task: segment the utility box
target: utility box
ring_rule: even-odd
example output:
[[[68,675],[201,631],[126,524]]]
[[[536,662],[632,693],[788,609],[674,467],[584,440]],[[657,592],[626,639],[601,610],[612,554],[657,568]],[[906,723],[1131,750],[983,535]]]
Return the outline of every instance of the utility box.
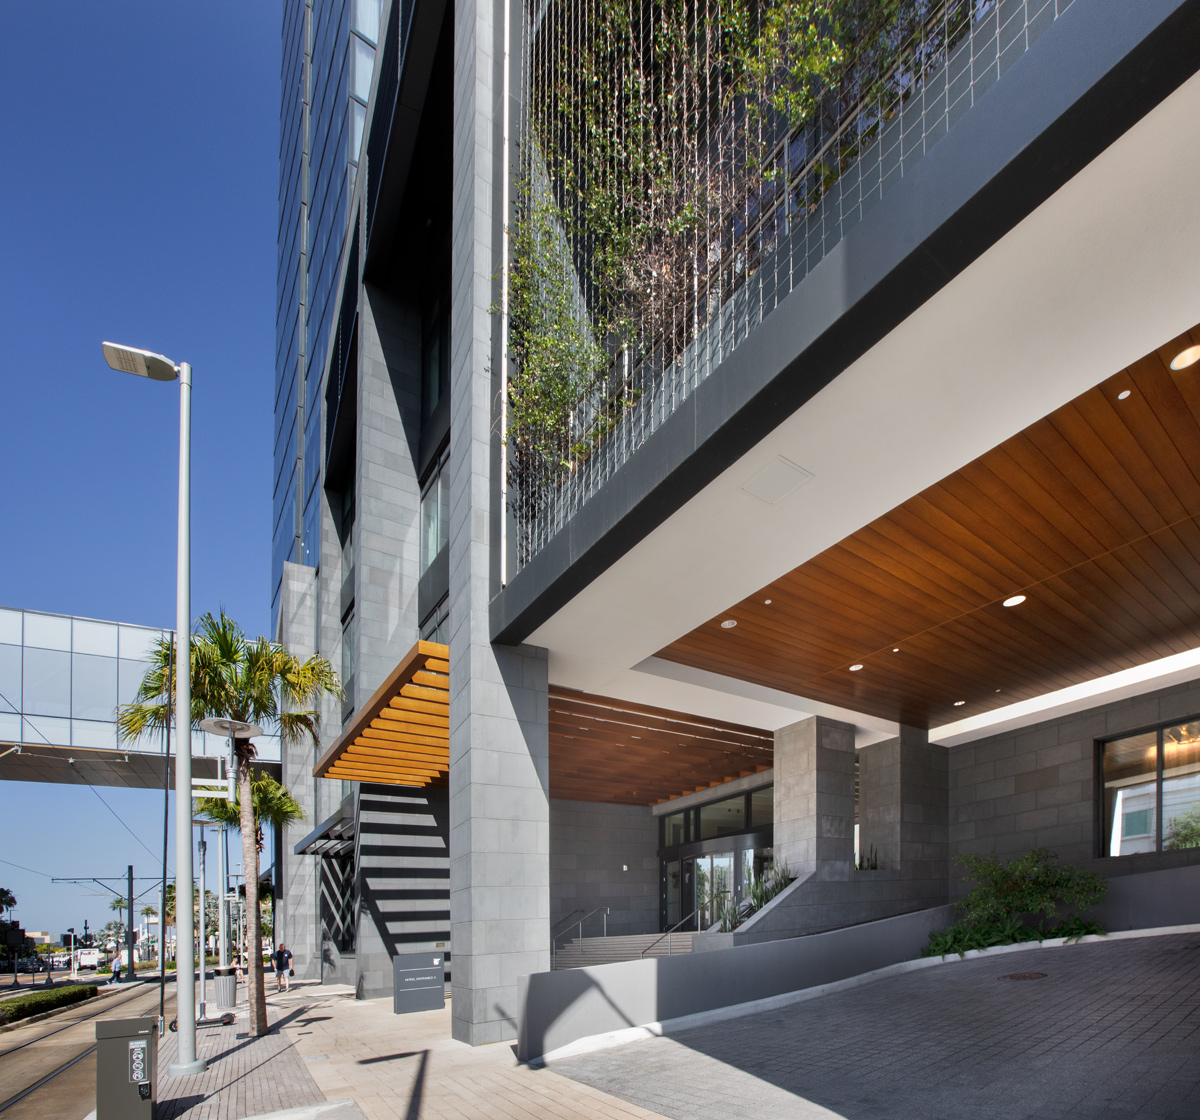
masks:
[[[393,957],[394,983],[394,1013],[400,1014],[418,1011],[443,1009],[445,1001],[445,958],[443,953],[400,954]]]
[[[157,1039],[157,1020],[153,1018],[138,1018],[96,1022],[96,1120],[154,1120],[156,1105]]]

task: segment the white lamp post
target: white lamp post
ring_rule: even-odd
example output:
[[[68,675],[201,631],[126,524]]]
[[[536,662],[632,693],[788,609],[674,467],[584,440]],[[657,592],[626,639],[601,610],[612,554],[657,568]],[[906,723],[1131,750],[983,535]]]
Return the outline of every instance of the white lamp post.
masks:
[[[196,1009],[193,947],[194,919],[190,901],[192,890],[192,825],[190,643],[190,436],[192,373],[189,363],[176,364],[166,357],[145,350],[104,342],[102,347],[106,363],[113,369],[158,381],[180,381],[179,491],[178,506],[176,665],[184,670],[175,672],[176,756],[176,802],[175,806],[176,874],[176,906],[177,946],[185,946],[186,959],[181,959],[177,948],[176,961],[178,1042],[177,1059],[166,1070],[171,1077],[205,1072],[207,1061],[196,1057]]]

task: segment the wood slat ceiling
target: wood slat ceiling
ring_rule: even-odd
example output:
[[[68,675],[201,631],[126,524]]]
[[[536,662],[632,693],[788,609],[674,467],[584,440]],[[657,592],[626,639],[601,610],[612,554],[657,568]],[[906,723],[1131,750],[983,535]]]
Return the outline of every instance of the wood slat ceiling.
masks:
[[[1168,363],[1186,346],[1200,344],[1198,327],[1135,363],[659,652],[663,658],[916,726],[937,725],[1200,646],[1200,365],[1173,372]],[[1005,609],[1004,598],[1025,594],[1025,603]],[[735,629],[721,629],[724,619],[736,619]]]
[[[767,731],[551,686],[549,702],[549,761],[551,797],[573,800],[647,805],[710,787],[769,768],[773,760],[773,735]]]
[[[352,723],[318,761],[313,776],[409,786],[445,785],[448,777],[449,689],[449,650],[444,644],[419,641],[357,714]]]

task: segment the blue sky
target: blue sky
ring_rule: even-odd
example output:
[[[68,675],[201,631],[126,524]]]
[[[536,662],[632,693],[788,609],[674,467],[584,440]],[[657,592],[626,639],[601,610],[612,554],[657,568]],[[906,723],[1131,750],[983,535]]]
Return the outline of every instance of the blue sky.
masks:
[[[178,389],[109,371],[100,353],[104,338],[151,349],[194,366],[192,614],[223,607],[252,634],[268,632],[280,28],[278,0],[211,0],[207,3],[41,1],[0,5],[3,158],[0,162],[0,520],[0,604],[160,626],[174,626]],[[121,875],[130,862],[138,874],[154,874],[151,857],[88,789],[0,782],[6,840],[0,857],[48,875]],[[0,883],[16,892],[25,926],[53,931],[109,919],[105,900],[0,863]],[[152,852],[161,848],[161,793],[102,788],[100,793]]]

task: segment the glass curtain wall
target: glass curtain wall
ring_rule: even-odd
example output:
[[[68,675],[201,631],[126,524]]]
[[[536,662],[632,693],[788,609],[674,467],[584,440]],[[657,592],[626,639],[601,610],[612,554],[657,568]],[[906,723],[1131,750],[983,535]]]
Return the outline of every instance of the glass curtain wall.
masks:
[[[751,885],[762,876],[772,861],[773,787],[769,787],[721,799],[661,817],[660,830],[660,921],[663,931],[674,928],[704,930],[719,921],[723,907],[739,907],[748,896]]]
[[[1102,855],[1115,857],[1140,853],[1200,847],[1200,721],[1187,721],[1105,743],[1101,746],[1102,795]]]

